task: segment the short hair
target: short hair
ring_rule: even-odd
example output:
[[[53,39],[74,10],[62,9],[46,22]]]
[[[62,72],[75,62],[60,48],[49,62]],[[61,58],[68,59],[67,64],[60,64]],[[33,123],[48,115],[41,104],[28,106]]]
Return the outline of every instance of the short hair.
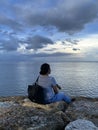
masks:
[[[44,75],[47,74],[50,69],[50,65],[46,63],[45,63],[41,65],[40,70],[40,74]]]

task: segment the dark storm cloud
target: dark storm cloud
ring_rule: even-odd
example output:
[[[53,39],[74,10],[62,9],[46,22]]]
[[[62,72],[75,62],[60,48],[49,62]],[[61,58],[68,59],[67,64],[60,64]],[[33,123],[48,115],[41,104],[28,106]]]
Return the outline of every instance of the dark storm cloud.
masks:
[[[40,0],[26,1],[28,0],[9,1],[1,0],[0,5],[1,5],[0,16],[0,24],[3,25],[8,26],[13,29],[19,30],[24,29],[24,24],[26,28],[32,26],[32,27],[35,26],[40,25],[44,27],[49,26],[53,26],[57,28],[58,30],[62,32],[73,33],[77,32],[84,28],[84,26],[88,23],[92,22],[97,16],[98,18],[98,1],[96,0],[95,1],[89,0],[74,0],[76,1],[70,0],[53,0],[55,1],[49,0]],[[5,11],[5,14],[1,12]]]
[[[53,0],[46,0],[48,1],[42,0],[38,1],[38,0],[31,2],[33,1],[28,1],[24,0],[24,1],[21,0],[16,2],[16,1],[11,2],[7,2],[4,0],[4,3],[2,0],[0,3],[1,6],[3,11],[5,10],[6,12],[5,14],[3,13],[0,14],[0,24],[11,27],[13,29],[19,30],[24,28],[24,26],[25,25],[26,25],[25,27],[34,26],[40,25],[44,27],[48,26],[52,26],[56,27],[59,31],[64,32],[70,33],[74,33],[83,29],[86,24],[92,22],[97,16],[98,18],[98,1],[84,0],[74,0],[76,1],[70,0],[57,0],[51,1]]]
[[[49,38],[38,35],[37,35],[33,37],[29,37],[25,42],[29,45],[25,48],[28,49],[34,49],[34,50],[42,48],[48,44],[53,44],[53,41]]]
[[[55,26],[59,31],[64,32],[70,33],[74,33],[83,29],[86,24],[93,21],[97,16],[98,18],[98,3],[97,1],[93,1],[93,2],[89,0],[75,0],[77,1],[69,0],[60,0],[60,1],[55,3],[54,6],[46,7],[43,6],[48,2],[44,1],[43,2],[42,7],[38,6],[38,4],[36,8],[30,6],[26,8],[22,8],[22,10],[24,13],[23,18],[28,24],[29,25],[34,26],[38,25],[45,26]],[[49,0],[48,1],[49,3]]]

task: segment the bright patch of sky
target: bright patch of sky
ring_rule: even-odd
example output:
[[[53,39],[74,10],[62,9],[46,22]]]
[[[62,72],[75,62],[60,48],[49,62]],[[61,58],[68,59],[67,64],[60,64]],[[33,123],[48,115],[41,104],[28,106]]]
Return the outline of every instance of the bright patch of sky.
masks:
[[[28,1],[26,0],[0,0],[0,58],[1,60],[6,59],[4,60],[10,59],[31,60],[36,57],[43,57],[50,58],[51,61],[54,57],[59,57],[59,59],[71,61],[80,61],[84,60],[91,61],[98,61],[98,6],[98,1],[96,0],[74,0],[76,1],[70,0],[39,0]]]

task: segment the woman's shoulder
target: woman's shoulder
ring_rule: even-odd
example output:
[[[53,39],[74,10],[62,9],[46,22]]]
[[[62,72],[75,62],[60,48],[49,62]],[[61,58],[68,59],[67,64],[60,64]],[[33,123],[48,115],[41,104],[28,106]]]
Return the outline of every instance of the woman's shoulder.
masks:
[[[55,80],[55,78],[53,76],[49,75],[45,76],[47,75],[39,75],[39,78],[43,78],[49,80]]]
[[[56,79],[52,76],[48,76],[50,80],[54,80]]]

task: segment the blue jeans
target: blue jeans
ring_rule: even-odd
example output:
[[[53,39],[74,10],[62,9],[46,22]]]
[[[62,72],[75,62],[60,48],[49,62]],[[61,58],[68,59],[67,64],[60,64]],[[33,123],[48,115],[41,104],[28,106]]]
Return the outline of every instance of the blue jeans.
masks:
[[[59,101],[65,101],[67,103],[71,103],[71,99],[68,95],[67,97],[63,92],[57,92],[59,93],[55,94],[53,98],[48,101],[50,103],[56,102]]]

